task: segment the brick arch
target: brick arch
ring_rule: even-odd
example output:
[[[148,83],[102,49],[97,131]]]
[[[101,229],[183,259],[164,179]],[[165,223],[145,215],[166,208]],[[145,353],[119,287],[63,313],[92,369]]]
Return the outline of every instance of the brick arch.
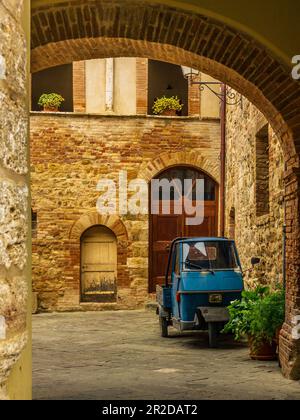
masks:
[[[108,227],[116,236],[118,243],[127,244],[128,238],[127,231],[123,223],[119,217],[115,216],[109,216],[101,215],[96,212],[91,212],[80,217],[73,225],[70,232],[70,240],[78,242],[85,231],[91,227],[97,225],[102,225]]]
[[[89,0],[77,2],[63,2],[32,8],[32,34],[31,38],[32,58],[32,72],[56,65],[78,60],[112,56],[139,56],[153,58],[190,65],[210,74],[240,91],[263,112],[282,141],[286,158],[292,166],[299,163],[296,155],[293,138],[300,147],[300,84],[291,78],[290,69],[276,58],[266,47],[248,35],[210,17],[160,4],[152,4],[135,0],[109,2],[105,0]]]
[[[220,183],[220,169],[219,165],[211,161],[209,158],[202,156],[195,152],[191,151],[192,152],[186,152],[166,153],[162,154],[152,161],[144,164],[139,171],[138,178],[143,179],[149,182],[158,174],[168,168],[168,167],[184,165],[185,166],[189,166],[197,168],[204,172],[212,178],[215,182]]]
[[[112,57],[138,57],[158,60],[188,66],[199,70],[223,82],[242,94],[259,109],[269,122],[281,143],[287,164],[289,168],[300,165],[295,146],[294,138],[299,139],[300,148],[300,130],[298,126],[300,117],[295,110],[300,107],[299,99],[300,95],[300,84],[292,80],[289,72],[282,73],[281,79],[286,81],[282,88],[288,95],[292,95],[291,102],[280,96],[279,100],[287,105],[283,113],[276,108],[276,101],[265,96],[265,90],[246,79],[236,71],[218,62],[172,45],[162,45],[152,42],[139,40],[112,38],[99,38],[89,39],[85,38],[51,43],[35,48],[31,53],[31,69],[32,73],[54,66],[84,60]],[[274,79],[265,89],[278,95],[282,93],[280,85]],[[257,79],[264,77],[259,72]],[[277,63],[273,62],[275,69]],[[284,118],[288,115],[288,120]]]

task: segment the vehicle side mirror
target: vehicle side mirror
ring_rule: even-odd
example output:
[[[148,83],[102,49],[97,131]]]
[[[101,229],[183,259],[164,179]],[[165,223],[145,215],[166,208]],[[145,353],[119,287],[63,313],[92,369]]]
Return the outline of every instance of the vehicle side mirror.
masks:
[[[256,257],[254,257],[251,259],[251,263],[253,267],[254,266],[260,263],[261,261],[261,259]]]

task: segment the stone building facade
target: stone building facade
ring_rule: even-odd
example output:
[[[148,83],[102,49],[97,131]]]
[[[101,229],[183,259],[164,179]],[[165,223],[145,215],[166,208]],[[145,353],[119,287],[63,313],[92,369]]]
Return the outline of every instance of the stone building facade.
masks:
[[[48,115],[41,113],[31,115],[31,148],[32,206],[37,216],[37,226],[36,235],[33,239],[33,290],[38,293],[39,311],[100,309],[109,307],[126,308],[135,308],[145,304],[148,299],[148,278],[149,232],[148,216],[120,216],[102,217],[97,213],[96,204],[99,194],[96,189],[98,181],[104,177],[118,181],[119,171],[124,170],[128,171],[128,181],[138,178],[149,181],[161,171],[171,166],[186,165],[201,169],[219,181],[220,125],[218,120],[199,120],[199,118],[135,116],[131,117],[75,114]],[[117,278],[118,296],[117,303],[104,305],[80,303],[80,237],[87,229],[97,224],[105,225],[114,232],[118,240],[118,274]]]
[[[149,262],[152,244],[150,240],[151,222],[148,215],[115,215],[106,217],[97,213],[96,204],[100,194],[96,189],[98,181],[106,178],[118,182],[120,171],[127,171],[129,182],[135,179],[143,179],[148,182],[164,170],[173,167],[187,167],[199,170],[212,178],[217,186],[220,180],[220,107],[218,99],[208,91],[200,92],[198,86],[191,86],[184,80],[180,66],[157,62],[153,62],[151,71],[149,60],[138,58],[119,58],[94,60],[72,63],[72,94],[73,112],[63,112],[56,114],[37,112],[31,113],[31,179],[33,225],[33,289],[38,311],[97,310],[112,308],[131,308],[142,307],[151,297]],[[97,303],[82,296],[84,264],[83,260],[84,234],[94,226],[105,226],[116,237],[117,249],[115,274],[116,282],[116,300]],[[186,116],[158,117],[150,114],[152,106],[151,95],[187,95]],[[36,99],[40,84],[49,83],[49,93],[55,85],[55,69],[33,76],[32,97]],[[211,80],[209,76],[203,75],[199,77]]]
[[[244,98],[242,106],[227,107],[227,136],[226,183],[226,234],[236,240],[240,255],[243,268],[247,269],[251,267],[250,261],[251,257],[261,257],[261,262],[252,272],[248,272],[246,276],[248,286],[253,287],[257,282],[274,286],[283,283],[284,269],[283,253],[284,243],[285,210],[284,197],[284,161],[282,149],[278,139],[265,118],[251,103]]]
[[[110,61],[104,59],[73,63],[73,104],[75,112],[54,114],[31,113],[32,210],[35,218],[35,234],[33,240],[33,290],[38,299],[38,311],[84,310],[112,308],[133,308],[143,306],[151,297],[149,293],[151,250],[150,236],[151,226],[149,216],[117,215],[105,218],[97,213],[96,205],[99,194],[96,189],[97,182],[104,178],[117,181],[120,171],[127,170],[129,182],[139,177],[149,181],[163,170],[173,166],[190,166],[203,171],[220,184],[220,125],[218,100],[207,90],[200,93],[198,86],[188,86],[188,117],[169,118],[146,115],[149,110],[148,80],[149,74],[148,59],[123,58]],[[279,141],[263,115],[244,97],[242,105],[227,106],[225,213],[226,235],[236,239],[244,269],[250,268],[250,258],[255,255],[262,258],[261,264],[246,275],[248,285],[253,286],[257,282],[275,285],[283,282],[283,230],[284,222],[283,153]],[[82,263],[82,234],[94,225],[105,225],[117,236],[117,298],[115,302],[99,303],[82,301],[81,291]],[[108,66],[113,73],[114,84],[111,93],[106,87]],[[107,92],[112,108],[106,108]],[[211,80],[209,76],[201,75],[202,80]]]

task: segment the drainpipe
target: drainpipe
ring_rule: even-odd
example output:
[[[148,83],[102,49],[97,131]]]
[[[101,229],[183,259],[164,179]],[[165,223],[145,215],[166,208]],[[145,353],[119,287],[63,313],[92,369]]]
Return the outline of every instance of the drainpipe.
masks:
[[[283,286],[285,290],[286,288],[286,244],[287,234],[286,215],[286,202],[284,198],[284,216],[283,235],[283,253],[282,257],[283,259],[282,263],[283,281]]]
[[[226,90],[227,88],[225,84],[222,84],[221,89],[222,97],[220,118],[221,116],[221,153],[220,157],[221,163],[221,168],[220,173],[221,171],[220,184],[220,233],[221,237],[225,237],[225,188],[226,174],[225,176],[226,168]]]
[[[284,224],[283,231],[283,286],[285,290],[286,288],[286,224]]]
[[[114,100],[114,60],[113,58],[109,58],[107,59],[106,60],[106,88],[105,101],[105,105],[106,111],[111,112],[113,112]]]

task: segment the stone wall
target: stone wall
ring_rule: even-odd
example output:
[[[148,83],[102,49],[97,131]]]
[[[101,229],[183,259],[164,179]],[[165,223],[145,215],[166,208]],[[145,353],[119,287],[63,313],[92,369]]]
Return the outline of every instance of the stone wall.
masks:
[[[279,141],[263,116],[251,103],[244,99],[243,106],[228,107],[227,114],[227,127],[226,218],[227,234],[232,237],[234,230],[243,268],[247,269],[251,267],[250,260],[254,255],[262,258],[261,264],[256,267],[254,271],[246,276],[248,285],[253,286],[258,281],[265,284],[274,284],[283,281],[283,252],[284,200],[284,164],[283,153]]]
[[[39,311],[100,309],[109,305],[93,304],[80,304],[80,236],[86,229],[94,224],[105,224],[113,230],[118,240],[118,302],[112,307],[123,308],[131,308],[144,305],[148,298],[148,216],[130,216],[99,218],[96,210],[96,202],[100,193],[96,191],[96,185],[101,178],[118,179],[118,171],[127,170],[129,181],[136,178],[142,178],[148,181],[167,166],[184,164],[193,165],[211,174],[214,179],[219,180],[220,124],[218,120],[201,120],[193,118],[131,117],[64,114],[46,115],[42,113],[31,113],[31,161],[32,183],[32,206],[37,215],[37,236],[33,241],[33,290],[38,293]]]
[[[22,25],[22,15],[23,1],[15,1],[5,0],[0,3],[0,148],[0,399],[9,398],[7,383],[15,365],[20,358],[28,340],[27,326],[28,302],[28,286],[27,239],[28,191],[26,173],[27,175],[27,117],[26,50],[25,37]],[[21,366],[15,381],[22,383]],[[23,390],[22,395],[30,394],[30,390]]]

